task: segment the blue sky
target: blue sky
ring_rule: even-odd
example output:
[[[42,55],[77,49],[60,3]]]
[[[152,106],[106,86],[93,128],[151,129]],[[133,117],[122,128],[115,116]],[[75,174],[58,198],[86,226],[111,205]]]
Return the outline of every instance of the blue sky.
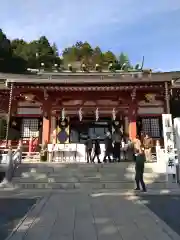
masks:
[[[145,57],[145,66],[158,70],[166,71],[173,70],[180,70],[180,0],[153,0],[149,1],[145,0],[90,0],[92,1],[84,0],[7,0],[1,2],[0,26],[10,38],[23,38],[26,40],[32,40],[37,38],[42,35],[46,35],[51,42],[56,42],[60,51],[64,48],[74,43],[79,40],[89,42],[94,46],[99,45],[103,51],[111,50],[118,55],[122,51],[128,54],[133,64],[141,61],[143,54]]]

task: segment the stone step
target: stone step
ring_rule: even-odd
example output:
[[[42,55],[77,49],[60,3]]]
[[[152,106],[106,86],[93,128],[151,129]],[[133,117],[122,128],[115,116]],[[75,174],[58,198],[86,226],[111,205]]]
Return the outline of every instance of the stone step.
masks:
[[[111,184],[107,183],[72,183],[68,182],[54,183],[47,183],[34,182],[30,183],[22,183],[14,184],[15,187],[23,189],[62,189],[66,190],[79,189],[84,189],[88,190],[93,189],[119,189],[117,188],[125,189],[129,189],[134,188],[134,184],[132,183],[128,183],[124,184],[120,183],[115,183]]]
[[[83,183],[71,183],[67,182],[55,183],[46,183],[34,182],[30,183],[19,183],[18,184],[14,183],[13,185],[15,188],[24,189],[59,189],[70,190],[74,189],[87,190],[99,189],[100,190],[106,189],[110,189],[129,190],[134,189],[135,185],[133,182],[128,182],[124,183],[116,182],[110,183],[112,182],[96,183],[89,183],[91,182]],[[160,189],[158,190],[165,189],[178,189],[176,184],[169,187],[170,186],[166,183],[156,183],[148,185],[147,184],[147,188],[150,189]]]
[[[27,166],[23,164],[21,166],[20,164],[16,170],[15,169],[14,176],[22,176],[23,174],[30,173],[40,173],[38,174],[45,173],[52,173],[54,172],[54,168],[52,167],[45,167],[33,166],[35,165],[31,166]]]
[[[92,184],[103,184],[107,183],[112,184],[123,184],[134,183],[135,173],[134,164],[130,163],[96,164],[79,164],[45,163],[40,163],[34,164],[23,164],[18,167],[15,172],[13,180],[13,183],[18,184],[48,184],[62,184],[60,183],[81,184],[85,183]],[[145,182],[149,184],[156,183],[162,183],[166,182],[166,177],[164,174],[160,174],[153,172],[152,165],[146,164],[145,170],[144,177]]]
[[[67,172],[71,171],[76,172],[81,172],[89,174],[89,173],[100,172],[107,173],[111,172],[121,174],[119,173],[126,172],[134,172],[134,164],[125,164],[121,163],[117,164],[100,164],[102,165],[94,164],[56,164],[48,163],[50,164],[36,163],[32,164],[28,163],[24,164],[26,163],[20,165],[16,171],[16,174],[23,172],[37,172],[41,173],[44,172]],[[150,173],[154,172],[151,166],[146,165],[145,170],[145,172]]]
[[[67,163],[24,163],[16,169],[12,183],[16,188],[25,189],[66,189],[64,190],[73,189],[83,189],[87,190],[92,189],[115,189],[130,190],[134,188],[134,183],[135,171],[133,163],[121,163],[105,164],[101,164]],[[165,174],[161,174],[154,171],[155,165],[153,164],[146,164],[145,167],[144,179],[149,188],[156,189],[160,189],[177,188],[177,184],[173,184],[172,182],[167,184]]]
[[[51,181],[56,182],[64,182],[62,181],[69,182],[129,182],[134,181],[135,177],[135,173],[130,173],[123,175],[106,175],[100,174],[84,176],[85,175],[81,175],[75,174],[77,175],[71,174],[73,175],[47,174],[43,173],[39,174],[35,173],[24,173],[19,177],[14,177],[13,180],[15,182],[32,182],[34,181],[47,182]],[[166,181],[166,176],[162,175],[159,175],[146,173],[144,175],[144,180],[148,182],[162,182]]]
[[[81,168],[85,169],[101,168],[107,169],[106,168],[110,169],[109,168],[115,169],[115,167],[119,168],[134,167],[134,163],[126,162],[118,163],[114,163],[108,164],[110,163],[102,164],[96,164],[78,163],[64,163],[58,162],[60,163],[54,162],[40,162],[38,163],[22,163],[21,166],[32,167],[51,167],[49,166],[56,168],[60,167],[67,168]],[[150,167],[154,165],[154,163],[149,164],[148,162],[146,165],[148,167]]]

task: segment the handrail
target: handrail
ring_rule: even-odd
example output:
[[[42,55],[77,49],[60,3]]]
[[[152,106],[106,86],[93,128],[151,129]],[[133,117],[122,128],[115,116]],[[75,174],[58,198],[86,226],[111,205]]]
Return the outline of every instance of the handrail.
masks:
[[[6,172],[5,173],[5,177],[2,183],[0,184],[2,185],[6,185],[4,184],[10,183],[13,177],[15,168],[20,164],[21,164],[22,160],[22,146],[18,146],[18,147],[15,152],[13,152],[11,147],[9,147],[6,158],[7,162]]]

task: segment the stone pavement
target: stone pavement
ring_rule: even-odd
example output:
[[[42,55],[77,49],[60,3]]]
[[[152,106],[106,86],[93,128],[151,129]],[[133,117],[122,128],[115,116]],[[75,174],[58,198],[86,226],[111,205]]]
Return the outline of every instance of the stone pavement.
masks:
[[[180,240],[180,236],[176,233],[166,224],[147,208],[140,199],[140,195],[136,195],[131,192],[127,193],[121,193],[117,191],[111,192],[105,191],[100,191],[89,192],[75,191],[52,191],[49,195],[45,195],[31,211],[27,215],[7,240],[32,240],[37,239],[50,240],[132,240],[136,239],[141,240],[150,240],[154,239],[163,240]]]

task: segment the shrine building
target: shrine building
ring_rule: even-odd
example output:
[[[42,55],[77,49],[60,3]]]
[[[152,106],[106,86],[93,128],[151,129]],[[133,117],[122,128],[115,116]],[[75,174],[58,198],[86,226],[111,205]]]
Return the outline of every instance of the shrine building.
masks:
[[[154,140],[163,138],[161,117],[163,113],[170,113],[170,104],[172,81],[173,78],[180,76],[180,72],[153,72],[144,70],[139,72],[137,71],[128,72],[120,71],[113,72],[109,71],[95,72],[97,71],[87,72],[80,71],[78,72],[67,71],[61,72],[40,72],[32,74],[10,74],[0,73],[0,130],[1,146],[5,141],[10,140],[15,143],[21,138],[27,145],[31,137],[37,140],[37,144],[46,143],[82,143],[86,140],[87,136],[94,138],[98,137],[103,140],[106,132],[111,131],[118,126],[124,134],[129,136],[132,139],[141,134],[149,134]]]

